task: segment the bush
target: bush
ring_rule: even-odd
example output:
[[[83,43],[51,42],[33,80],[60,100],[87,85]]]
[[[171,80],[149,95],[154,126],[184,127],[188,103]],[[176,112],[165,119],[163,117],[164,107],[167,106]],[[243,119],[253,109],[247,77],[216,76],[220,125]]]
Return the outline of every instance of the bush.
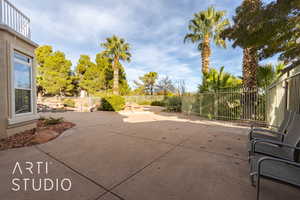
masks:
[[[105,97],[104,96],[101,100],[101,104],[99,108],[99,110],[106,111],[119,111],[123,109],[124,109],[125,105],[125,98],[121,96],[113,95]]]
[[[164,107],[165,106],[165,102],[163,101],[153,101],[152,103],[151,101],[151,106],[160,106]]]
[[[150,105],[151,103],[151,101],[145,101],[147,100],[138,102],[139,105]]]
[[[64,121],[62,117],[60,118],[56,118],[50,117],[48,118],[43,118],[39,119],[42,120],[45,125],[54,125],[62,123]]]
[[[75,106],[75,101],[71,99],[65,99],[64,98],[63,103],[65,107],[70,107],[74,108]]]
[[[167,97],[165,100],[166,111],[173,112],[181,112],[181,110],[182,102],[181,97],[174,96],[172,97]]]

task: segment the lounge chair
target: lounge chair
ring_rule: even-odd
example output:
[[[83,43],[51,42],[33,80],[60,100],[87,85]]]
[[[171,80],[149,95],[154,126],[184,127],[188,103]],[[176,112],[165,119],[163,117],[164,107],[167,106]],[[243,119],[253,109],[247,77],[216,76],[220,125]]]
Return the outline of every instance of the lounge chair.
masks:
[[[263,154],[272,156],[280,158],[287,159],[289,158],[289,160],[294,161],[293,158],[288,155],[288,154],[292,153],[291,150],[280,145],[271,144],[270,141],[281,142],[288,145],[295,146],[297,145],[299,140],[300,140],[300,115],[298,114],[294,114],[293,118],[288,128],[287,129],[287,134],[277,133],[281,138],[276,140],[274,139],[253,139],[250,141],[249,150],[249,156],[259,153],[259,154]],[[266,140],[270,142],[260,142]],[[257,145],[257,141],[260,141],[258,144]]]
[[[283,147],[292,150],[290,156],[294,157],[294,161],[287,160],[285,159],[281,159],[269,156],[265,156],[257,154],[256,156],[252,157],[250,164],[251,164],[250,176],[252,185],[256,185],[253,183],[256,182],[257,193],[257,200],[259,200],[260,196],[260,178],[266,178],[295,186],[300,187],[300,148],[295,146],[285,144],[281,142],[261,140],[258,140],[254,143],[256,144],[268,142],[274,145],[280,145],[283,149]],[[255,180],[256,177],[256,181]]]
[[[268,126],[276,129],[270,130],[272,129],[253,127],[255,126],[251,126],[251,129],[249,133],[249,141],[251,141],[253,139],[268,139],[280,141],[281,140],[282,142],[282,134],[285,134],[294,116],[294,112],[289,111],[285,111],[284,116],[284,118],[279,127],[268,125]],[[281,134],[278,134],[279,133]]]

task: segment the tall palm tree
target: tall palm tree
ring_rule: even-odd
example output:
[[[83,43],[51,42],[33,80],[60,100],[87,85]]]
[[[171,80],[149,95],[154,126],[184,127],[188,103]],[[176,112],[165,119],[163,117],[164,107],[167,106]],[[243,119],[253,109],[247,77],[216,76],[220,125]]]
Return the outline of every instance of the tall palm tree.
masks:
[[[207,10],[194,14],[194,18],[189,22],[188,28],[190,32],[184,37],[184,42],[189,41],[193,43],[198,43],[198,50],[201,51],[202,65],[202,70],[203,74],[209,73],[209,68],[210,62],[209,58],[211,55],[211,49],[210,45],[212,38],[214,43],[218,46],[226,48],[226,44],[224,39],[220,35],[223,30],[229,25],[228,19],[224,19],[226,12],[224,11],[216,11],[214,7],[209,7]]]
[[[258,58],[257,52],[254,47],[243,48],[243,80],[244,80],[243,84],[245,88],[256,88],[257,86],[257,78]],[[249,18],[251,18],[254,15],[261,5],[261,0],[244,0],[240,8],[240,13],[239,13],[241,17],[245,16],[246,12]],[[245,18],[244,25],[240,27],[246,27],[246,32],[247,30],[247,26],[248,20],[249,19]],[[239,10],[238,8],[237,11]]]
[[[257,52],[252,48],[244,48],[243,51],[243,71],[242,69],[243,77],[243,84],[245,88],[250,88],[248,89],[255,88],[257,85],[257,73],[258,63]]]
[[[233,18],[234,24],[233,26],[227,28],[221,33],[222,37],[233,40],[233,47],[239,46],[243,48],[243,84],[245,88],[257,88],[257,81],[256,76],[257,78],[258,59],[257,48],[253,46],[248,46],[249,40],[255,40],[256,38],[251,37],[251,33],[255,32],[255,28],[257,25],[256,18],[258,15],[258,11],[262,8],[262,4],[261,0],[243,0],[242,4],[236,9],[236,14]]]
[[[257,22],[255,20],[262,6],[261,0],[243,0],[242,4],[236,9],[236,15],[233,17],[234,25],[230,27],[223,31],[222,36],[234,41],[233,43],[233,47],[239,46],[243,48],[243,85],[246,91],[252,91],[250,92],[245,92],[242,98],[243,104],[242,117],[245,119],[252,119],[256,120],[257,115],[256,108],[256,101],[258,97],[253,89],[257,88],[257,75],[258,61],[257,46],[247,45],[249,40],[255,40],[255,38],[248,36],[252,33],[256,31]]]
[[[131,55],[129,51],[130,50],[130,46],[129,44],[125,42],[125,40],[114,35],[110,38],[107,38],[105,43],[101,43],[101,46],[105,49],[103,53],[105,54],[103,55],[110,57],[112,60],[112,67],[114,71],[113,84],[113,94],[115,95],[119,95],[119,72],[120,60],[130,62]]]

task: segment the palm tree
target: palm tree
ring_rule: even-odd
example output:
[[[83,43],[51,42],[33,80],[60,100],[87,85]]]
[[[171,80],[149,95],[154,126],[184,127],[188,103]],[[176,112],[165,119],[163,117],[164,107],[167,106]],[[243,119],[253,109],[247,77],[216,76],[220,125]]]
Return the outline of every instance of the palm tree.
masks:
[[[243,77],[244,83],[243,83],[245,88],[253,88],[257,87],[257,78],[258,58],[257,51],[253,48],[249,47],[243,49]],[[247,12],[247,15],[251,16],[252,15],[258,10],[261,5],[261,0],[244,0],[241,6],[245,8],[246,9],[241,9],[242,12]],[[242,17],[244,13],[241,13]],[[247,24],[247,19],[246,22]]]
[[[110,57],[112,60],[112,67],[114,71],[113,82],[113,94],[115,95],[119,95],[119,72],[120,60],[130,62],[131,55],[129,52],[130,48],[129,44],[125,42],[125,40],[114,35],[110,38],[107,38],[105,43],[102,43],[101,46],[105,48],[104,52],[104,55]]]
[[[269,64],[263,65],[258,67],[257,72],[257,77],[258,87],[266,89],[269,86],[275,81],[278,80],[279,76],[281,75],[281,71],[285,68],[285,65],[282,63],[280,63],[275,66],[271,65],[273,64]]]
[[[253,20],[257,16],[257,12],[259,11],[262,6],[261,0],[244,0],[240,6],[236,10],[236,15],[233,17],[234,25],[225,29],[221,35],[225,38],[235,41],[233,43],[233,47],[239,46],[243,48],[243,83],[244,87],[249,89],[257,87],[257,80],[258,56],[256,47],[247,45],[248,40],[254,40],[249,36],[253,32],[256,25]]]
[[[214,42],[217,46],[226,48],[225,40],[220,37],[221,32],[229,25],[228,19],[224,19],[225,11],[216,11],[214,7],[209,7],[207,10],[194,14],[194,19],[190,20],[188,28],[190,32],[184,37],[184,42],[189,41],[193,43],[198,43],[198,50],[201,51],[202,65],[202,70],[203,74],[209,73],[209,67],[210,63],[209,58],[211,55],[211,50],[210,43],[212,38]]]
[[[243,0],[242,4],[236,9],[236,14],[233,18],[234,24],[233,26],[226,29],[221,35],[233,41],[233,47],[239,46],[243,48],[243,84],[245,91],[244,95],[242,97],[243,108],[242,115],[244,119],[256,119],[256,101],[258,97],[256,92],[255,88],[257,88],[257,75],[258,61],[257,46],[251,45],[247,45],[249,40],[254,40],[257,38],[250,37],[251,33],[255,32],[256,30],[257,23],[254,19],[257,17],[258,13],[262,7],[262,3],[261,0]]]
[[[244,48],[243,51],[243,71],[242,69],[243,77],[243,84],[245,88],[250,88],[248,89],[255,88],[257,85],[257,72],[258,64],[257,51],[252,48]]]
[[[210,69],[208,73],[204,75],[205,77],[203,85],[200,86],[200,90],[201,92],[210,91],[215,91],[215,92],[221,89],[236,87],[240,86],[242,81],[238,78],[227,72],[224,72],[224,66],[222,66],[219,71],[213,68]]]

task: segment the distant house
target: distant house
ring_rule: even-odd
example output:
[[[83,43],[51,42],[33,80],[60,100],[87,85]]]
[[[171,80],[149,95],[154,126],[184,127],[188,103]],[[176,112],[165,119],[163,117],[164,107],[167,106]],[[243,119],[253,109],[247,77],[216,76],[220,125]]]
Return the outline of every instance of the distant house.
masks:
[[[13,5],[6,0],[0,0],[0,138],[4,138],[19,132],[36,127],[36,119],[38,119],[36,104],[36,69],[34,55],[34,51],[38,45],[31,40],[30,23],[30,19],[27,17]]]

